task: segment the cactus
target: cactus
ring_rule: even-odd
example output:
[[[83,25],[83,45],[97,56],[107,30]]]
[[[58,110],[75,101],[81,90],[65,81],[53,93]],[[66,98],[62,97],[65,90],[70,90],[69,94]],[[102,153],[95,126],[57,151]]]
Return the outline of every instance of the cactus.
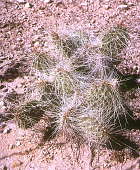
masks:
[[[113,57],[118,55],[123,49],[124,48],[127,46],[129,38],[128,30],[125,28],[121,26],[116,26],[105,34],[102,39],[102,45],[100,50],[102,51],[100,52],[107,56]]]
[[[70,36],[66,36],[65,38],[61,38],[58,34],[59,33],[54,32],[50,35],[52,35],[52,39],[57,48],[59,49],[63,56],[67,57],[65,58],[69,57],[68,58],[72,56],[76,50],[84,44],[85,44],[85,43],[88,39],[87,35],[81,32],[75,33]]]
[[[63,38],[56,33],[51,34],[54,44],[58,50],[58,55],[60,52],[63,57],[57,60],[53,60],[51,57],[45,56],[38,56],[33,63],[33,69],[37,70],[37,74],[43,83],[35,87],[39,89],[41,96],[40,102],[44,104],[43,108],[36,102],[30,102],[23,106],[19,113],[18,118],[23,122],[22,124],[26,127],[30,127],[38,121],[41,115],[45,113],[50,119],[54,129],[53,134],[63,134],[69,141],[77,139],[81,139],[89,145],[93,145],[104,146],[106,142],[110,139],[115,132],[116,129],[121,130],[123,126],[120,120],[121,117],[127,117],[128,112],[126,111],[120,89],[119,79],[111,61],[113,57],[119,54],[127,45],[129,37],[127,29],[119,26],[117,26],[102,37],[102,46],[95,48],[86,36],[84,38],[78,35],[71,36],[69,35]],[[34,111],[36,119],[32,117],[32,112]],[[127,120],[123,123],[126,124]],[[91,47],[87,46],[90,44]]]
[[[57,76],[56,75],[56,79],[54,83],[55,83],[55,87],[57,90],[58,94],[66,96],[65,95],[71,96],[69,95],[72,95],[74,93],[75,89],[74,83],[72,78],[71,75],[70,75],[67,73],[63,72],[59,72]]]
[[[55,59],[46,54],[43,53],[37,54],[37,57],[36,55],[33,61],[33,66],[32,67],[36,70],[38,70],[42,72],[49,73],[50,69],[49,71],[50,68],[51,70],[52,66],[53,68],[56,62],[57,61],[53,60]]]
[[[111,118],[115,121],[120,114],[124,114],[125,116],[126,112],[125,109],[123,105],[123,99],[119,92],[117,79],[113,79],[109,80],[106,79],[96,83],[93,83],[91,86],[87,91],[86,97],[89,104],[90,106],[91,104],[92,108],[98,110],[98,113],[100,109],[101,111],[101,112],[99,116],[101,115],[102,119],[104,119],[104,117],[107,117],[111,119]]]
[[[43,115],[45,112],[45,106],[41,102],[34,100],[35,101],[30,101],[26,103],[21,105],[22,106],[19,106],[17,110],[16,119],[18,123],[19,127],[26,129],[29,128],[33,127],[40,119]]]

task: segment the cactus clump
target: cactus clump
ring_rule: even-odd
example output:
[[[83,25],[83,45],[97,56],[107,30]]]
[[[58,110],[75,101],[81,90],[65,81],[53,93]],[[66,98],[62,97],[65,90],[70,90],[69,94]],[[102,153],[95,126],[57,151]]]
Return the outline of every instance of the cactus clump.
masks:
[[[127,45],[129,37],[127,29],[119,26],[117,26],[102,37],[102,47],[94,47],[88,38],[77,34],[61,37],[55,32],[51,35],[56,49],[56,56],[60,56],[60,58],[54,60],[50,57],[46,56],[39,56],[34,60],[32,69],[36,71],[35,77],[38,79],[38,74],[42,84],[36,85],[39,90],[41,97],[39,102],[30,102],[25,105],[22,105],[18,118],[23,122],[21,124],[25,127],[30,127],[34,124],[39,121],[40,116],[44,114],[50,118],[53,131],[52,133],[56,136],[58,134],[62,134],[71,142],[80,140],[91,146],[94,145],[103,146],[112,137],[116,130],[121,131],[123,126],[127,123],[127,119],[122,125],[121,117],[125,117],[126,119],[128,113],[126,110],[123,98],[120,92],[120,85],[118,76],[113,66],[112,58],[120,53]],[[41,103],[43,103],[43,108],[41,104]]]

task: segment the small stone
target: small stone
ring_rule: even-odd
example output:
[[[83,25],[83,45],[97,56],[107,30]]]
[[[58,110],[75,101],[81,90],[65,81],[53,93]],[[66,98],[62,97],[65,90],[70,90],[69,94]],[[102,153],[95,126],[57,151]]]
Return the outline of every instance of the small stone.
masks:
[[[104,5],[104,8],[107,10],[111,8],[112,7],[108,5]]]
[[[34,43],[34,47],[39,47],[40,45],[40,43],[38,41]]]
[[[34,6],[32,4],[28,3],[26,3],[25,6],[25,8],[32,8]]]
[[[9,149],[14,149],[15,147],[15,145],[14,144],[10,144],[9,147]]]
[[[125,10],[129,9],[129,6],[128,5],[120,5],[119,4],[118,9],[124,10],[127,9]]]
[[[88,5],[87,2],[84,2],[79,5],[83,6],[87,6]]]
[[[0,101],[0,108],[4,106],[4,101]]]
[[[6,123],[1,123],[0,126],[0,128],[5,128],[6,127]]]
[[[0,133],[3,133],[4,129],[6,126],[7,125],[3,124],[1,125],[0,126]]]
[[[20,140],[19,142],[18,140],[16,143],[16,146],[20,146],[21,144]]]
[[[5,164],[2,168],[2,170],[8,170],[7,166]]]
[[[2,91],[4,92],[8,92],[8,89],[7,88]]]
[[[139,77],[136,81],[139,85],[140,83],[140,79]]]
[[[48,42],[45,42],[44,45],[44,47],[48,47]]]
[[[45,3],[52,3],[54,1],[52,0],[41,0]]]
[[[4,128],[3,134],[7,134],[11,132],[11,128],[6,128],[5,130]]]
[[[17,0],[17,2],[22,3],[26,3],[26,0]]]
[[[11,167],[14,168],[16,168],[22,165],[24,163],[19,160],[16,161],[14,161]]]

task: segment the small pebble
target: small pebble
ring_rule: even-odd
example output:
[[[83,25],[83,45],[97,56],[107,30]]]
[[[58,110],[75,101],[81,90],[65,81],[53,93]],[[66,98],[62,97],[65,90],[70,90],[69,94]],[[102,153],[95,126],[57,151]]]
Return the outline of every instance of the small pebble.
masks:
[[[52,0],[40,0],[43,1],[45,3],[52,3],[54,1]]]
[[[44,47],[47,47],[48,46],[48,42],[45,42],[44,45]]]
[[[136,80],[139,85],[140,83],[140,78],[139,78]]]
[[[2,168],[2,170],[8,170],[7,166],[5,164]]]
[[[79,5],[83,6],[87,6],[89,4],[86,2],[84,2]]]
[[[7,124],[5,122],[1,122],[3,123],[0,123],[0,127],[5,128]]]
[[[16,146],[20,146],[21,144],[20,140],[19,142],[18,140],[16,143]]]
[[[9,147],[9,149],[14,149],[15,147],[15,145],[14,144],[10,144]]]
[[[4,123],[0,125],[0,133],[3,133],[5,126],[6,128],[6,123],[5,125]]]
[[[28,3],[26,3],[25,6],[25,8],[32,8],[34,6],[32,4]]]
[[[4,128],[3,134],[7,134],[11,132],[11,128],[6,128],[5,130]]]
[[[107,10],[112,8],[109,4],[105,4],[107,5],[104,5],[104,8]]]
[[[4,102],[2,101],[0,101],[0,108],[4,106]]]
[[[7,88],[2,91],[4,92],[8,92],[8,89]]]
[[[38,41],[34,43],[34,47],[39,47],[40,45],[40,43]]]
[[[129,9],[129,6],[127,5],[119,5],[118,8],[119,9],[123,10],[128,9]]]
[[[24,163],[19,160],[16,161],[14,161],[12,165],[12,168],[16,168],[22,165]]]
[[[26,3],[26,0],[17,0],[17,2],[22,3]]]

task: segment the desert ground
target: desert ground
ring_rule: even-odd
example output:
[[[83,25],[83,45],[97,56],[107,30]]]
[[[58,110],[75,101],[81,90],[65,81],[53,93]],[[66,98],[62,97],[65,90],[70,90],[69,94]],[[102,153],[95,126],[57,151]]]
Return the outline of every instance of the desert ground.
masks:
[[[46,126],[45,120],[41,120],[33,129],[23,129],[19,127],[14,114],[15,108],[23,99],[28,87],[32,84],[34,80],[30,75],[30,68],[33,58],[39,54],[46,54],[48,51],[49,36],[52,32],[56,32],[61,35],[70,33],[79,30],[85,31],[94,36],[101,34],[110,28],[117,25],[123,25],[128,29],[130,36],[130,42],[124,51],[117,56],[120,62],[114,67],[124,75],[136,75],[138,84],[140,84],[140,4],[140,0],[66,0],[0,0],[0,85],[0,169],[3,170],[59,170],[116,170],[135,170],[140,169],[140,158],[138,153],[140,146],[140,88],[138,87],[131,88],[124,93],[125,102],[134,115],[135,120],[129,129],[126,129],[126,137],[130,142],[126,144],[120,150],[104,148],[99,151],[95,150],[94,157],[87,145],[81,145],[77,152],[77,146],[73,143],[66,143],[61,136],[50,140],[42,140],[44,136],[41,131],[40,124]]]

